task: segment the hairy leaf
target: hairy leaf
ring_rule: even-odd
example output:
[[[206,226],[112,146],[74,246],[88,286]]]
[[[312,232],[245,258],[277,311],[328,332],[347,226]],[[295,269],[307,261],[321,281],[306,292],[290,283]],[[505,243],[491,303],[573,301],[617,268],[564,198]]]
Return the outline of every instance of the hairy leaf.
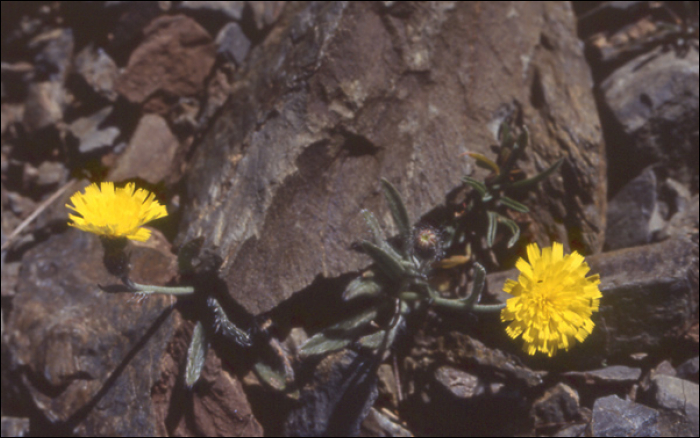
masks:
[[[401,240],[404,242],[408,241],[411,235],[411,224],[406,207],[397,189],[388,181],[382,178],[381,180],[384,194],[394,221],[398,229]]]
[[[492,195],[489,191],[485,184],[473,178],[466,176],[464,176],[462,180],[467,184],[476,190],[481,196],[483,201],[486,202],[492,199]]]
[[[466,154],[475,159],[480,167],[488,169],[492,171],[497,175],[500,174],[500,169],[498,165],[494,162],[482,154],[478,153],[468,153]]]
[[[351,343],[353,339],[341,338],[327,338],[324,332],[320,332],[308,339],[302,346],[299,353],[301,357],[307,357],[324,354],[339,350],[345,347]]]
[[[348,301],[354,298],[362,296],[376,296],[381,292],[382,288],[379,284],[372,279],[361,276],[351,281],[346,288],[342,296],[343,300]]]
[[[194,329],[190,345],[188,349],[187,365],[186,370],[186,384],[189,389],[199,380],[205,361],[208,349],[208,342],[205,335],[202,323],[198,321]]]
[[[489,210],[487,213],[488,217],[487,241],[487,247],[491,248],[495,240],[497,230],[498,218],[498,214]]]
[[[518,181],[510,185],[511,188],[516,189],[520,189],[529,187],[536,184],[550,176],[553,173],[560,167],[564,159],[557,160],[554,164],[544,171],[530,178],[524,180]]]
[[[478,301],[482,293],[485,283],[486,271],[482,265],[475,261],[474,268],[474,278],[472,282],[471,294],[464,300],[469,308]]]
[[[229,320],[224,310],[218,301],[212,297],[208,297],[207,304],[214,313],[215,317],[215,330],[222,333],[227,338],[242,346],[248,346],[252,345],[252,341],[250,335],[246,332],[239,328]]]
[[[364,250],[375,262],[378,268],[388,276],[391,280],[398,280],[407,274],[407,269],[401,264],[401,259],[394,255],[368,241],[363,241],[360,245]]]
[[[512,234],[512,236],[507,243],[507,247],[510,248],[517,243],[520,236],[520,229],[516,222],[508,218],[499,215],[498,220],[509,228]]]
[[[529,213],[529,208],[521,203],[513,199],[506,196],[503,196],[499,199],[500,203],[513,210],[524,213]]]

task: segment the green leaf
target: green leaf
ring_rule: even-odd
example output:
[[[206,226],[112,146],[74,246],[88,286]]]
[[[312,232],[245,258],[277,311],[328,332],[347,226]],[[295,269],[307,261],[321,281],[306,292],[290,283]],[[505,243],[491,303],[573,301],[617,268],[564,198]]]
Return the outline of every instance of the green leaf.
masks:
[[[393,280],[399,280],[408,273],[405,267],[401,264],[401,259],[368,241],[362,241],[360,244],[363,249],[375,262],[380,270]]]
[[[395,339],[399,329],[404,319],[403,313],[397,317],[400,318],[389,329],[387,334],[387,330],[380,330],[369,335],[364,336],[358,341],[361,346],[373,350],[380,349],[385,350],[391,347]],[[401,305],[402,312],[407,305],[402,302]]]
[[[474,268],[474,278],[472,288],[472,294],[480,294],[482,291],[485,284],[486,274],[486,270],[482,265],[475,261]]]
[[[498,218],[498,214],[494,212],[489,211],[487,212],[488,218],[487,241],[487,247],[490,248],[492,247],[495,240],[497,230]]]
[[[299,353],[301,357],[309,357],[328,353],[342,349],[351,343],[353,339],[341,338],[330,338],[326,336],[324,332],[320,332],[308,339],[302,346]]]
[[[367,328],[367,324],[376,318],[378,313],[378,308],[370,308],[370,309],[333,325],[327,328],[308,339],[300,348],[300,356],[306,357],[323,354],[339,350],[345,347],[351,343]]]
[[[405,242],[411,237],[411,224],[406,207],[398,191],[390,182],[383,178],[382,177],[381,181],[385,197],[394,221],[399,231],[400,238]]]
[[[372,212],[366,209],[362,209],[361,213],[372,235],[372,240],[375,245],[382,246],[386,239],[383,231],[378,221]]]
[[[202,323],[198,321],[194,329],[190,345],[188,351],[186,373],[186,384],[188,388],[192,388],[193,386],[199,379],[205,362],[208,349],[208,345]]]
[[[477,180],[467,176],[464,176],[462,180],[476,190],[481,196],[483,201],[486,202],[493,198],[485,184]]]
[[[529,213],[529,208],[521,203],[513,199],[506,196],[501,196],[499,200],[500,203],[513,210],[524,213]]]
[[[222,333],[227,338],[242,346],[248,346],[252,345],[252,340],[249,334],[238,327],[229,320],[223,308],[218,301],[213,297],[208,297],[207,304],[214,313],[215,317],[215,330]]]
[[[386,241],[385,235],[381,228],[377,219],[371,211],[364,209],[361,212],[372,235],[372,243],[373,243],[393,257],[400,258],[400,256],[396,250]]]
[[[348,301],[354,298],[362,296],[376,296],[381,292],[382,288],[379,284],[370,278],[362,276],[351,281],[346,288],[342,296],[343,300]]]
[[[266,364],[262,362],[258,362],[254,364],[254,370],[256,374],[261,380],[272,388],[278,391],[283,391],[287,389],[287,385],[286,378],[284,374],[272,368]]]
[[[507,247],[510,248],[517,243],[520,236],[520,229],[516,222],[508,218],[499,215],[498,220],[509,228],[512,234],[511,239],[507,242]]]
[[[328,332],[330,334],[341,336],[355,336],[355,334],[348,332],[356,329],[365,325],[376,318],[378,313],[378,309],[375,306],[367,310],[335,324],[325,329],[324,332]]]
[[[467,153],[470,157],[474,158],[479,166],[483,168],[488,169],[492,171],[497,175],[500,173],[500,169],[498,165],[494,162],[482,154],[478,153]]]
[[[534,176],[530,178],[524,180],[518,181],[510,185],[510,188],[517,189],[527,188],[528,187],[536,184],[550,176],[554,172],[559,169],[564,159],[562,158],[556,162],[546,170],[541,173]]]

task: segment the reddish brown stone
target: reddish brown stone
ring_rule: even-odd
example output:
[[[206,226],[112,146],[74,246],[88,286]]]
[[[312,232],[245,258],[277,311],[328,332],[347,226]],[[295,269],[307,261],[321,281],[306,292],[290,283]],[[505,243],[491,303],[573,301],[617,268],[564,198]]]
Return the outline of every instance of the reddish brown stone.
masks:
[[[145,40],[132,54],[125,70],[116,81],[116,90],[132,102],[142,103],[155,93],[161,92],[177,96],[188,96],[196,94],[202,90],[205,79],[214,63],[215,55],[215,47],[209,34],[193,20],[184,15],[158,17],[144,30]]]

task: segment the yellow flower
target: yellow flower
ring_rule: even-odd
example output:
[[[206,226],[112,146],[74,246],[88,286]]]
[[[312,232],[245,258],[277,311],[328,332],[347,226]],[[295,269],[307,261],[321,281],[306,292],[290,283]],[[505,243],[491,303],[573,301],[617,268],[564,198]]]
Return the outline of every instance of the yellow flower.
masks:
[[[507,334],[514,339],[521,334],[525,343],[522,349],[532,356],[538,350],[552,357],[558,349],[568,350],[577,339],[581,343],[591,332],[594,326],[590,315],[599,309],[599,300],[602,296],[598,287],[600,280],[598,275],[584,277],[590,268],[581,255],[575,252],[564,257],[562,244],[555,242],[551,248],[543,248],[541,255],[538,244],[534,243],[527,246],[529,263],[520,257],[515,266],[521,271],[517,282],[509,279],[502,290],[514,296],[507,301],[506,306],[501,312],[502,322],[512,321],[506,329]]]
[[[75,193],[69,200],[73,205],[65,204],[81,216],[69,215],[71,220],[70,225],[85,231],[112,238],[125,237],[132,240],[145,241],[150,237],[151,231],[140,227],[149,221],[167,216],[166,208],[157,201],[154,195],[143,189],[136,189],[135,183],[129,183],[123,188],[115,188],[113,182],[102,182],[100,188],[95,182],[87,187],[84,194],[80,192]]]

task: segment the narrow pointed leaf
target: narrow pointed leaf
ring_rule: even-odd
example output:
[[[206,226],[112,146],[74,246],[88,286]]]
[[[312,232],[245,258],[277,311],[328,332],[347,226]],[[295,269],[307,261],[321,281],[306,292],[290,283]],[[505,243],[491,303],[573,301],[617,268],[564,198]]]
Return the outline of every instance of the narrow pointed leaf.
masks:
[[[223,334],[227,338],[242,346],[248,346],[252,345],[252,340],[249,334],[238,327],[229,320],[223,308],[215,298],[211,297],[207,299],[207,304],[214,313],[215,317],[215,330]]]
[[[391,255],[396,258],[400,258],[400,256],[396,250],[386,241],[385,235],[375,215],[370,210],[363,209],[361,213],[372,235],[372,243]]]
[[[488,217],[487,242],[487,247],[490,248],[492,247],[495,240],[497,229],[498,220],[498,216],[495,212],[487,211]]]
[[[341,349],[353,342],[359,335],[367,329],[367,324],[376,318],[378,313],[378,308],[372,308],[364,312],[360,313],[327,328],[308,339],[300,348],[300,354],[305,357],[324,354]]]
[[[375,262],[378,268],[392,280],[397,280],[408,273],[402,264],[400,259],[381,248],[368,241],[364,241],[359,244],[364,250]]]
[[[400,315],[398,321],[391,327],[387,330],[380,330],[372,334],[364,336],[358,341],[361,346],[373,350],[381,348],[385,350],[391,347],[395,339],[399,329],[404,320],[403,315]],[[402,310],[406,304],[402,303]]]
[[[275,370],[266,364],[262,362],[256,362],[253,367],[256,374],[260,379],[272,388],[278,391],[283,391],[286,389],[287,385],[286,379],[283,373]]]
[[[500,167],[494,162],[482,154],[478,153],[468,153],[468,155],[476,160],[479,166],[493,171],[497,176],[500,172]]]
[[[472,282],[471,294],[464,300],[467,304],[468,308],[469,307],[473,306],[479,299],[482,293],[485,284],[486,274],[484,267],[477,262],[474,265],[474,278]]]
[[[309,357],[328,353],[342,349],[351,343],[353,339],[341,338],[328,338],[324,332],[320,332],[308,339],[302,346],[299,353],[301,357]]]
[[[548,177],[557,170],[558,170],[562,163],[564,159],[560,159],[547,169],[539,174],[532,177],[524,180],[518,181],[510,185],[510,188],[517,189],[526,188],[538,183]]]
[[[376,245],[381,246],[385,240],[385,236],[383,231],[378,221],[372,212],[366,209],[362,209],[361,213],[372,235],[372,242]]]
[[[346,301],[362,296],[377,296],[381,291],[382,287],[376,282],[370,278],[360,277],[350,282],[343,293],[342,298]]]
[[[199,379],[205,362],[208,349],[208,343],[203,328],[202,323],[198,321],[194,329],[191,342],[188,351],[186,374],[186,384],[188,388],[191,388]]]
[[[450,269],[455,267],[466,264],[470,259],[470,258],[464,255],[456,255],[449,257],[439,261],[432,263],[431,267],[438,269]]]
[[[510,248],[517,243],[520,236],[520,229],[516,222],[508,218],[499,215],[498,220],[509,228],[512,234],[512,236],[507,243],[507,247]]]
[[[411,224],[406,207],[397,189],[388,181],[382,178],[382,185],[385,197],[394,221],[398,229],[402,241],[407,241],[411,235]]]
[[[354,336],[354,334],[348,332],[359,327],[363,327],[364,326],[377,317],[378,310],[376,306],[333,325],[323,331],[336,336]]]
[[[493,198],[485,184],[477,180],[467,176],[464,176],[463,179],[464,182],[469,185],[476,190],[481,196],[483,201],[485,202]]]
[[[529,208],[523,204],[507,196],[503,196],[499,199],[500,203],[513,210],[524,213],[529,213]]]

